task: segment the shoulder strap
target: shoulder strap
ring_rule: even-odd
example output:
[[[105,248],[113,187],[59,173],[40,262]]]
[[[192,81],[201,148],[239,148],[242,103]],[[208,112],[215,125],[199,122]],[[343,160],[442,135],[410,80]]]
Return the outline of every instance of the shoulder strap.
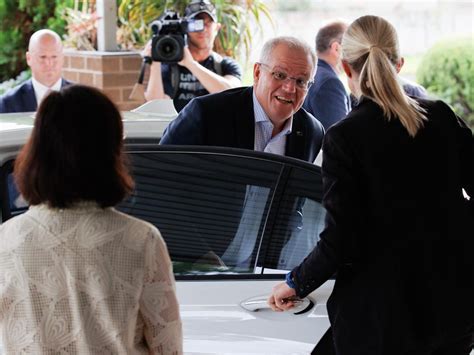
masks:
[[[180,75],[178,65],[176,64],[172,64],[170,65],[171,75],[171,81],[172,93],[171,98],[174,99],[178,91],[179,85],[179,79]]]
[[[217,74],[221,76],[222,76],[223,71],[222,70],[222,63],[223,57],[219,54],[215,52],[212,52],[211,57],[212,55],[213,61],[214,69]]]

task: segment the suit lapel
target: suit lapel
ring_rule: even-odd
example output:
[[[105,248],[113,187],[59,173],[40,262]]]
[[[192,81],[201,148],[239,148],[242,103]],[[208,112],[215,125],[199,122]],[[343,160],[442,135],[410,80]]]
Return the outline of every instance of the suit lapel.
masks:
[[[255,132],[255,121],[254,114],[253,99],[252,95],[253,91],[252,86],[241,93],[242,96],[236,101],[234,119],[234,126],[236,135],[237,148],[248,149],[254,150]]]
[[[62,79],[61,84],[61,89],[66,87],[72,84],[70,83],[72,82],[67,81],[66,79],[62,78],[61,81]]]
[[[304,160],[307,160],[305,153],[305,148],[304,144],[305,142],[306,128],[304,124],[304,119],[302,119],[300,111],[294,114],[293,120],[292,133],[288,137],[285,151],[285,155],[288,156]]]

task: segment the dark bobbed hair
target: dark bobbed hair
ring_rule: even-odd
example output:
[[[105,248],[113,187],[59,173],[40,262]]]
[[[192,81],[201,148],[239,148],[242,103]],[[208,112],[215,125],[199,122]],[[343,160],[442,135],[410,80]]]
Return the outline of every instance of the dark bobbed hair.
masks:
[[[14,167],[14,176],[19,189],[24,198],[32,205],[43,203],[56,208],[66,208],[80,201],[95,201],[102,207],[114,206],[133,190],[133,180],[129,174],[123,149],[123,125],[120,113],[115,105],[105,94],[94,88],[81,85],[73,85],[56,92],[51,92],[42,102],[37,112],[32,133],[28,141],[19,154]]]

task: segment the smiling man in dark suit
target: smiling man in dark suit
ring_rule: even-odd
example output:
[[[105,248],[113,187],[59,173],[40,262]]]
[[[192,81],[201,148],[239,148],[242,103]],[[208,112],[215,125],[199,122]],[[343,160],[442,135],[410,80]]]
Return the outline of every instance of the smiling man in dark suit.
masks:
[[[308,45],[293,37],[277,37],[265,43],[258,62],[254,66],[254,87],[242,87],[193,99],[168,126],[159,144],[203,145],[242,148],[279,154],[313,162],[321,147],[324,130],[323,126],[310,114],[301,108],[314,73],[316,58],[312,50]]]
[[[64,86],[71,83],[61,78],[61,73],[63,65],[63,47],[59,35],[52,31],[47,29],[43,29],[36,32],[31,36],[26,54],[27,64],[31,68],[32,78],[24,83],[12,89],[0,98],[0,113],[21,112],[31,112],[36,111],[39,104],[46,94],[50,91],[58,91]]]

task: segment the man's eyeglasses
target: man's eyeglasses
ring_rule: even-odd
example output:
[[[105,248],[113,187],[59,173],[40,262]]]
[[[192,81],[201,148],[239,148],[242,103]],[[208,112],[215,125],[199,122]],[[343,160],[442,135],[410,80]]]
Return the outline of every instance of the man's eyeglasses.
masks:
[[[313,81],[305,78],[299,77],[297,78],[289,76],[286,72],[279,70],[272,70],[270,66],[264,63],[257,63],[261,66],[269,71],[272,76],[274,80],[278,81],[285,82],[289,80],[294,80],[297,87],[302,90],[308,90],[308,88],[312,85]]]

